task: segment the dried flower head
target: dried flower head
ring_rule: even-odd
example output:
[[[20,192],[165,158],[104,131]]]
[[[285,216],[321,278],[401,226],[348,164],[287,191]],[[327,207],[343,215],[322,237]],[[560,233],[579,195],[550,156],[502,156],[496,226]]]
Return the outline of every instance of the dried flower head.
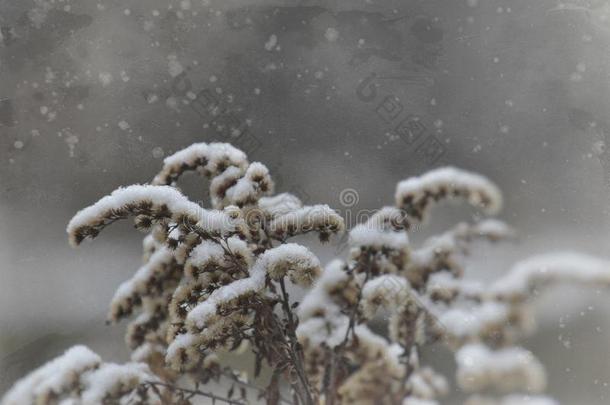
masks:
[[[79,345],[17,382],[2,399],[2,405],[40,404],[157,403],[189,404],[194,396],[236,404],[236,387],[245,403],[246,387],[270,404],[327,405],[375,404],[432,405],[448,394],[449,381],[418,357],[422,346],[444,343],[454,353],[457,365],[455,380],[462,391],[471,394],[468,405],[557,404],[542,394],[547,382],[544,368],[531,352],[517,345],[520,338],[536,331],[530,304],[540,288],[562,281],[600,286],[610,285],[610,262],[572,253],[539,256],[519,263],[491,285],[467,279],[469,256],[478,240],[497,242],[513,238],[514,230],[493,217],[458,225],[419,244],[410,235],[419,231],[434,204],[443,200],[463,200],[488,216],[498,212],[503,202],[499,189],[486,177],[447,166],[398,183],[394,206],[385,206],[349,231],[349,257],[333,260],[324,267],[308,247],[287,242],[288,238],[315,232],[323,242],[346,228],[343,219],[327,205],[305,205],[291,193],[273,194],[274,185],[268,169],[259,162],[249,163],[244,153],[223,143],[198,143],[167,157],[152,184],[120,188],[74,215],[67,228],[71,244],[78,245],[86,238],[94,238],[112,222],[134,216],[136,228],[146,231],[141,267],[117,289],[110,306],[109,320],[115,322],[130,317],[125,338],[133,361],[122,365],[106,363],[88,349]],[[175,187],[181,175],[196,170],[210,181],[210,209],[193,203]],[[224,365],[226,354],[238,355],[248,351],[256,377],[267,366],[271,378],[266,388],[253,387],[239,372]],[[201,390],[208,382],[224,380],[232,387],[225,397]],[[300,303],[291,298],[294,289],[306,289]]]

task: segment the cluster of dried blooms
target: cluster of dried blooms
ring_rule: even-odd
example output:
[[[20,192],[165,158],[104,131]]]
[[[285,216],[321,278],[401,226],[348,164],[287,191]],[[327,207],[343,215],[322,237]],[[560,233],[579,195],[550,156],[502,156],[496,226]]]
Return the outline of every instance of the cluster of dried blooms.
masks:
[[[13,388],[3,397],[3,403],[9,405],[35,404],[92,405],[107,403],[119,403],[119,401],[131,401],[135,403],[142,403],[161,404],[161,399],[153,390],[153,384],[159,381],[158,377],[150,370],[148,364],[135,362],[123,364],[103,363],[100,357],[85,346],[74,346],[68,350],[61,356],[49,362],[15,384]]]
[[[517,345],[518,340],[535,331],[529,300],[548,284],[563,281],[610,286],[610,262],[574,253],[540,256],[519,263],[491,286],[465,280],[465,259],[474,240],[496,242],[513,237],[513,230],[501,221],[491,218],[458,225],[416,247],[409,240],[409,233],[425,220],[434,205],[444,200],[461,200],[492,216],[503,206],[499,188],[482,176],[453,168],[442,168],[397,184],[394,206],[385,207],[349,231],[349,255],[323,266],[311,250],[288,239],[312,232],[323,242],[345,229],[342,218],[326,205],[304,206],[296,196],[285,193],[276,195],[268,169],[260,162],[249,163],[244,153],[227,144],[195,144],[165,159],[163,168],[150,184],[121,188],[75,215],[67,229],[71,243],[77,245],[116,220],[134,216],[136,227],[149,233],[144,240],[143,264],[130,279],[120,285],[110,305],[109,322],[130,318],[125,340],[132,351],[132,362],[122,365],[102,363],[98,356],[83,347],[76,347],[22,379],[5,396],[1,404],[194,403],[199,396],[238,405],[248,401],[245,387],[257,389],[257,398],[270,404],[289,403],[308,405],[373,404],[433,405],[449,393],[451,381],[419,359],[423,346],[442,343],[455,353],[457,387],[469,394],[468,405],[557,404],[544,394],[546,379],[544,367],[531,352]],[[176,187],[181,175],[193,170],[210,179],[210,209],[191,202]],[[266,387],[257,388],[237,370],[223,366],[223,359],[230,353],[251,353],[255,379],[264,367],[272,372]],[[225,397],[200,390],[207,382],[227,379],[231,388]],[[289,292],[298,287],[307,290],[300,303],[290,299]],[[234,386],[241,386],[239,400],[234,394]],[[379,334],[383,322],[387,333]]]

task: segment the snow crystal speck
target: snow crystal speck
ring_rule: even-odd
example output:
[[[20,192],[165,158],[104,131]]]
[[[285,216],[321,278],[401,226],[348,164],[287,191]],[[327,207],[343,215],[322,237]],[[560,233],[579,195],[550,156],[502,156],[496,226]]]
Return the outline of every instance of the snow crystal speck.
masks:
[[[274,49],[277,46],[278,40],[277,36],[274,34],[272,34],[264,45],[265,50],[270,51]]]
[[[106,72],[100,72],[98,76],[100,83],[101,81],[102,86],[106,87],[106,86],[110,85],[113,80],[113,76],[110,73]]]
[[[339,33],[337,29],[332,27],[330,27],[326,29],[325,34],[326,41],[333,42],[337,41],[339,37]]]
[[[163,157],[164,155],[164,150],[160,147],[154,147],[152,151],[152,156],[157,159],[159,159]]]

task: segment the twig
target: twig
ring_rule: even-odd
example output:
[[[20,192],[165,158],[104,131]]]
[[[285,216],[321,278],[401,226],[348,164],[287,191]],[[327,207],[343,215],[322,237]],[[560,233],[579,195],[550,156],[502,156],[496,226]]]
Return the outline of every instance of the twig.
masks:
[[[290,306],[288,293],[287,293],[283,277],[279,282],[282,294],[282,306],[288,322],[288,335],[291,345],[291,355],[297,375],[300,381],[304,399],[306,405],[313,405],[313,401],[310,390],[309,383],[305,374],[303,363],[304,363],[304,358],[302,350],[295,333],[296,325]]]
[[[350,333],[354,328],[356,320],[356,317],[362,296],[362,287],[359,289],[356,303],[350,312],[349,318],[349,322],[343,341],[337,346],[332,351],[328,373],[329,379],[326,387],[326,398],[328,405],[333,405],[335,398],[335,371],[338,359],[340,359],[343,351],[349,339]],[[370,276],[370,268],[369,264],[370,258],[370,253],[367,257],[367,261],[365,269],[365,278],[362,284],[364,287]]]
[[[145,383],[152,386],[161,386],[169,389],[175,391],[179,391],[190,394],[202,396],[212,399],[214,401],[221,401],[226,403],[230,405],[246,405],[245,403],[216,395],[211,393],[190,389],[178,387],[167,383],[149,381]]]
[[[263,391],[263,389],[247,382],[245,382],[241,380],[229,370],[222,370],[221,375],[229,379],[233,382],[246,388],[252,389],[258,391],[259,393]],[[288,400],[284,398],[280,395],[280,401],[287,404],[291,404]]]

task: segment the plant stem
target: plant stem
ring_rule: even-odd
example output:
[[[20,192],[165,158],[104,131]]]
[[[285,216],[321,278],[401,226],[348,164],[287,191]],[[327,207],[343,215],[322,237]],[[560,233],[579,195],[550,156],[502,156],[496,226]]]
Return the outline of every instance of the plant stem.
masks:
[[[235,375],[229,370],[224,370],[226,371],[222,371],[220,375],[225,377],[230,380],[234,383],[243,387],[255,390],[260,394],[263,390],[261,388],[247,382],[242,381]],[[289,404],[289,401],[280,395],[279,401],[284,403]]]
[[[334,405],[335,399],[335,392],[336,378],[335,373],[337,365],[337,361],[341,359],[342,352],[349,340],[350,333],[355,328],[356,318],[362,297],[362,286],[358,292],[357,300],[349,315],[349,322],[343,341],[338,345],[332,351],[328,373],[329,379],[325,391],[326,393],[325,398],[328,405]],[[363,287],[370,278],[371,269],[369,265],[370,261],[370,255],[368,255],[365,266],[365,278],[362,284]],[[351,271],[355,270],[355,266]]]
[[[290,354],[300,382],[300,387],[303,392],[303,398],[306,405],[313,405],[313,401],[310,390],[309,383],[305,374],[303,363],[304,363],[304,358],[302,350],[296,336],[296,324],[290,307],[289,296],[286,290],[284,279],[282,278],[279,282],[282,294],[282,305],[288,324],[288,337],[290,341],[291,349]]]
[[[230,405],[245,405],[245,403],[216,395],[211,393],[190,389],[178,387],[167,383],[149,381],[145,383],[154,386],[161,386],[169,389],[173,391],[178,391],[190,394],[202,396],[212,399],[214,401],[221,401],[226,403]]]

